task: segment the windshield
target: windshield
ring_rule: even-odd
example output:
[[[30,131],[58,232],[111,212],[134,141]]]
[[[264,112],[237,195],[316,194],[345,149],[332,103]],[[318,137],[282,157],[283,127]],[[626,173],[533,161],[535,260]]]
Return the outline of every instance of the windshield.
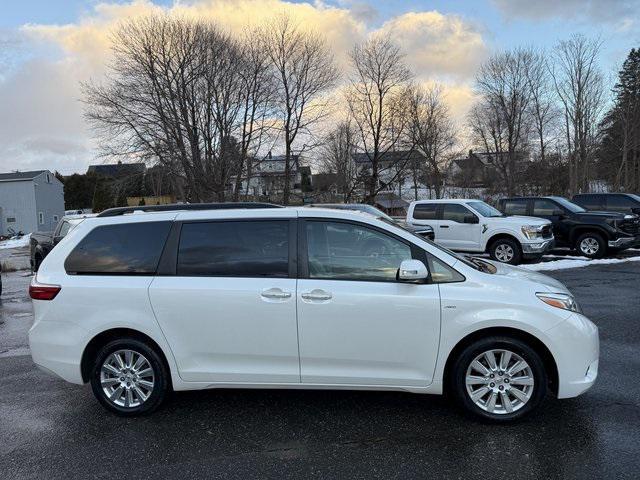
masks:
[[[361,205],[348,205],[348,208],[370,214],[376,217],[384,219],[388,221],[395,222],[391,217],[380,210],[370,205],[363,204]]]
[[[578,205],[562,197],[548,197],[555,201],[563,207],[573,213],[579,213],[586,212],[586,210]]]
[[[635,194],[629,194],[629,196],[633,199],[638,202],[640,202],[640,196]]]
[[[484,202],[480,201],[466,203],[484,217],[502,217],[504,216],[500,211]]]

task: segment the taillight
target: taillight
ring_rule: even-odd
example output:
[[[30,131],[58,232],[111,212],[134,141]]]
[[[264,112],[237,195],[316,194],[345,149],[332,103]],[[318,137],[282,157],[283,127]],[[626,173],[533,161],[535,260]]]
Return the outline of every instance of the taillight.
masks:
[[[57,285],[44,284],[38,283],[34,280],[29,287],[29,294],[32,299],[37,300],[53,300],[61,290],[61,286]]]

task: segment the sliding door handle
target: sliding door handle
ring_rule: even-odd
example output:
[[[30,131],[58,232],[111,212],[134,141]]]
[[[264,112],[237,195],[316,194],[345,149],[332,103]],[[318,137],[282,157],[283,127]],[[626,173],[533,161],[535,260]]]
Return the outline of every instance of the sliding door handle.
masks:
[[[307,292],[301,294],[301,298],[305,300],[314,301],[324,301],[332,299],[332,294],[323,290],[318,289],[314,289],[313,291]]]

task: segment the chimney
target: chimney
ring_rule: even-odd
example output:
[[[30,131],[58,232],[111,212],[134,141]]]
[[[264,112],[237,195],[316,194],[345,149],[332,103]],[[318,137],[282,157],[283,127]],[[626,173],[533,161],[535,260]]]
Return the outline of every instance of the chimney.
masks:
[[[272,153],[270,149],[268,152],[267,158],[268,156],[268,159],[271,159],[272,157]]]
[[[468,157],[469,156],[470,159],[473,155],[473,151],[471,148],[469,151]]]

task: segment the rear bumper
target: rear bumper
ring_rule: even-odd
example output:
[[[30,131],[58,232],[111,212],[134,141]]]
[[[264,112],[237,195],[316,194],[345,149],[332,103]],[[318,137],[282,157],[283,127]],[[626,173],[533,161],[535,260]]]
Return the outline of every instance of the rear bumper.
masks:
[[[558,371],[558,398],[571,398],[580,395],[590,388],[595,383],[598,374],[599,354],[599,335],[597,326],[584,316],[580,314],[574,313],[566,320],[546,332],[554,346],[553,353]]]
[[[76,324],[69,322],[47,321],[39,321],[34,324],[29,332],[29,344],[34,363],[43,371],[54,374],[69,382],[79,384],[84,384],[81,373],[81,360],[86,338],[88,333]]]

